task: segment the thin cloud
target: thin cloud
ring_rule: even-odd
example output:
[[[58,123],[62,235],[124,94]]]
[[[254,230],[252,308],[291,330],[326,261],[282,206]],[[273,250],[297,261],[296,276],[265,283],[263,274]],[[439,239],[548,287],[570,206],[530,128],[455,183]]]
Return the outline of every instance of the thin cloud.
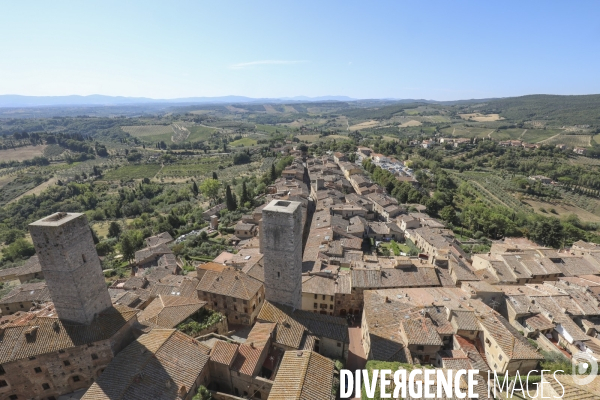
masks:
[[[241,63],[230,65],[229,69],[241,69],[248,68],[256,66],[265,65],[288,65],[306,63],[309,61],[305,60],[259,60],[261,61],[256,61]]]

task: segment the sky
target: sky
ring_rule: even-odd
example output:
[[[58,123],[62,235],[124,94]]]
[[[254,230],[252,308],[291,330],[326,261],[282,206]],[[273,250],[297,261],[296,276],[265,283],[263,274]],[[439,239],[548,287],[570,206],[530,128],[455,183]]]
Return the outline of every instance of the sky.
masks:
[[[449,100],[516,96],[528,94],[600,94],[600,1],[328,1],[132,1],[53,1],[10,1],[2,3],[0,15],[0,93],[38,96],[99,94],[118,96],[165,98],[236,95],[254,97],[280,97],[341,95],[364,99],[383,98]]]

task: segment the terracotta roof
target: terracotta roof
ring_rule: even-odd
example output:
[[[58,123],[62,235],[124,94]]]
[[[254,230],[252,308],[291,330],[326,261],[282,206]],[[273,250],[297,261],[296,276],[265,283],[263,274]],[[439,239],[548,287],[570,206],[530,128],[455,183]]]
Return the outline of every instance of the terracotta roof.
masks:
[[[489,367],[482,354],[480,354],[475,345],[474,342],[464,337],[455,334],[454,339],[462,351],[466,354],[469,359],[473,369],[478,369],[482,373],[489,370]]]
[[[238,270],[232,268],[228,268],[220,272],[208,271],[203,275],[197,286],[197,290],[210,293],[233,297],[245,300],[251,300],[258,292],[263,285],[260,281],[249,276]]]
[[[235,359],[231,368],[233,370],[249,376],[255,375],[256,370],[260,361],[261,356],[264,352],[268,350],[263,346],[256,346],[249,344],[241,344],[239,346],[237,355]]]
[[[152,247],[157,246],[162,244],[166,244],[171,242],[174,240],[172,236],[167,232],[162,232],[157,235],[146,238],[145,240],[148,247]]]
[[[165,282],[159,282],[153,285],[151,291],[152,296],[164,295],[168,296],[197,297],[196,287],[197,287],[199,280],[195,278],[190,278],[183,276],[182,280],[174,280],[166,279]],[[182,276],[175,276],[173,277],[181,278]]]
[[[224,251],[218,255],[213,261],[215,263],[221,264],[225,264],[226,262],[234,257],[234,254],[226,251]]]
[[[199,342],[182,333],[172,329],[154,329],[148,333],[141,336],[119,353],[106,368],[102,374],[83,396],[81,400],[114,400],[119,399],[136,400],[159,399],[181,399],[183,387],[186,393],[195,385],[196,381],[208,362],[208,348]]]
[[[525,325],[535,330],[539,330],[540,331],[542,330],[553,329],[556,325],[553,323],[540,313],[525,319]]]
[[[333,361],[315,352],[309,351],[287,351],[284,355],[268,398],[270,400],[326,400],[334,398],[332,394],[334,365]]]
[[[543,359],[543,356],[537,352],[517,330],[503,317],[494,310],[486,314],[478,316],[479,322],[494,339],[508,357],[513,360],[532,359]]]
[[[305,334],[312,334],[319,337],[324,337],[344,343],[348,343],[348,332],[347,321],[343,318],[319,314],[301,310],[294,310],[290,307],[265,301],[257,317],[258,320],[277,323],[275,342],[285,345],[292,348],[299,348]]]
[[[115,335],[128,321],[135,317],[139,311],[121,305],[117,305],[98,314],[97,318],[89,325],[81,325],[59,320],[54,309],[45,316],[39,316],[33,313],[27,313],[24,317],[3,326],[4,330],[2,339],[0,343],[0,364],[22,359],[28,357],[55,352],[64,349],[109,339]],[[33,327],[38,327],[29,334],[26,333]]]
[[[210,356],[210,361],[230,366],[231,366],[237,354],[239,345],[220,340],[218,340],[213,347]]]
[[[422,318],[414,316],[414,318],[406,319],[401,322],[402,329],[407,345],[415,344],[420,345],[443,345],[443,342],[438,333],[436,328],[429,318]]]
[[[160,295],[150,303],[138,316],[139,322],[147,322],[165,328],[174,328],[189,317],[199,311],[206,303],[197,299],[192,297],[170,296],[164,296]]]
[[[40,282],[38,283],[24,284],[17,287],[12,290],[0,300],[0,304],[8,304],[22,302],[35,302],[39,303],[44,302],[51,301],[50,293],[45,282]]]
[[[211,271],[215,271],[220,272],[228,268],[226,265],[214,262],[208,262],[204,264],[200,264],[195,268],[202,270]]]
[[[157,246],[145,248],[135,252],[135,261],[140,262],[144,261],[152,257],[158,257],[159,255],[173,253],[166,245],[162,244]]]

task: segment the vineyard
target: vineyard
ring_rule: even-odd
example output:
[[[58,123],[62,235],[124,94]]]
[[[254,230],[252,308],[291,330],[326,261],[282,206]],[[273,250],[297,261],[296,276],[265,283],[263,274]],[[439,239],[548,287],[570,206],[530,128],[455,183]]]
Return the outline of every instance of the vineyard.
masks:
[[[489,206],[495,206],[500,205],[517,211],[528,212],[532,212],[531,207],[514,197],[510,192],[518,190],[512,179],[505,179],[501,177],[490,174],[485,174],[469,172],[459,174],[454,172],[451,176],[457,185],[463,182],[468,182],[474,187]]]
[[[170,142],[172,136],[174,132],[170,125],[143,125],[139,126],[122,126],[121,129],[126,132],[133,136],[149,142],[156,142],[161,141]]]
[[[562,135],[555,136],[540,142],[546,145],[550,145],[565,144],[571,147],[587,147],[591,146],[592,135],[564,135],[560,134]]]
[[[127,180],[134,179],[153,178],[157,174],[161,167],[159,164],[140,164],[138,165],[127,165],[121,166],[109,171],[104,174],[104,180]]]

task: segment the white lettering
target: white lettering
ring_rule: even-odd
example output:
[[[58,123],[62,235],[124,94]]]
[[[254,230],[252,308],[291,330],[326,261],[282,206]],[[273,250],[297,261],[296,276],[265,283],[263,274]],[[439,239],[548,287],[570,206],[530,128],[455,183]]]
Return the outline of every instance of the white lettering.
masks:
[[[344,369],[340,370],[340,398],[348,398],[352,395],[353,383],[353,375],[351,371]]]
[[[565,373],[564,372],[563,370],[558,370],[554,372],[553,376],[554,378],[561,387],[562,389],[562,393],[560,397],[559,395],[559,398],[563,398],[565,393],[565,389],[561,382],[556,378],[556,373],[561,372]]]
[[[391,374],[391,370],[387,369],[383,369],[385,370],[381,370],[380,375],[381,375],[380,382],[380,397],[383,398],[391,398],[391,393],[387,393],[387,386],[389,386],[391,382],[389,378],[388,380],[386,377]]]
[[[451,398],[453,397],[452,384],[452,375],[453,371],[448,369],[447,376],[444,375],[444,371],[438,368],[437,373],[437,397],[440,398],[446,397]],[[444,395],[442,395],[442,387],[444,391]]]
[[[475,398],[479,398],[479,394],[474,393],[474,389],[475,385],[479,382],[475,379],[475,375],[479,373],[479,370],[468,370],[468,393],[469,399]]]
[[[466,397],[466,393],[461,392],[460,387],[461,375],[466,375],[466,371],[464,370],[458,370],[456,373],[454,380],[454,384],[455,396],[458,398],[464,398]]]
[[[394,374],[394,382],[395,388],[393,392],[393,396],[396,400],[397,399],[401,397],[406,399],[406,370],[397,370]],[[399,396],[399,392],[401,388],[402,389],[401,396]],[[400,374],[402,377],[401,381],[400,379]],[[361,397],[358,395],[354,397]]]
[[[415,376],[418,375],[422,375],[422,370],[412,370],[409,375],[409,393],[411,397],[416,398],[421,398],[422,396],[422,383],[421,381],[415,382]],[[415,391],[415,386],[418,390],[419,391]]]
[[[380,371],[376,369],[372,371],[373,376],[371,381],[370,379],[367,370],[363,370],[363,380],[366,394],[368,398],[373,398],[375,394],[376,384],[379,372]]]
[[[511,397],[515,396],[514,395],[514,391],[521,391],[523,394],[523,398],[525,395],[525,390],[524,390],[520,375],[519,371],[517,370],[515,375],[514,382],[515,382],[512,389],[511,393]],[[518,382],[521,388],[520,389],[516,389],[517,382]]]
[[[430,388],[431,390],[431,388],[435,382],[432,378],[436,371],[432,369],[428,369],[424,371],[424,397],[427,398],[435,398],[435,393],[431,393]]]

